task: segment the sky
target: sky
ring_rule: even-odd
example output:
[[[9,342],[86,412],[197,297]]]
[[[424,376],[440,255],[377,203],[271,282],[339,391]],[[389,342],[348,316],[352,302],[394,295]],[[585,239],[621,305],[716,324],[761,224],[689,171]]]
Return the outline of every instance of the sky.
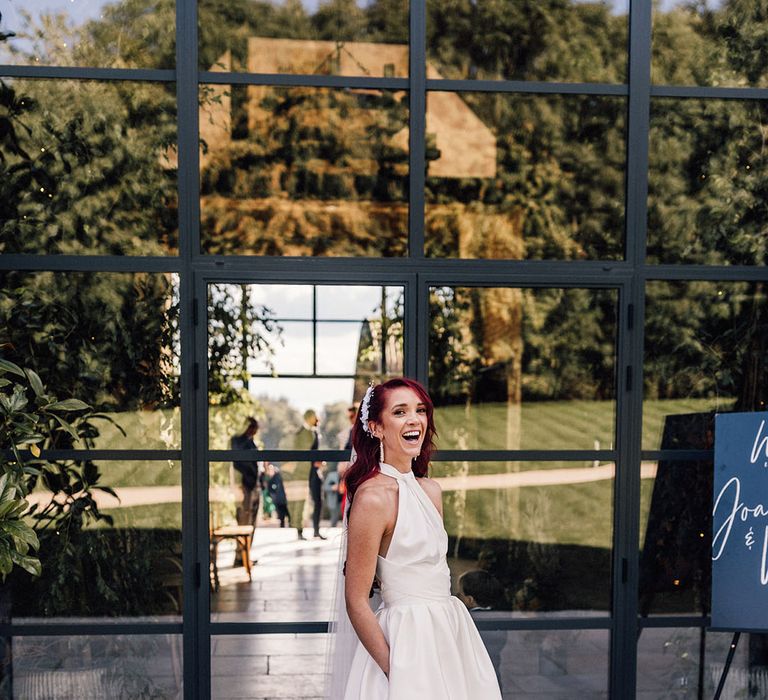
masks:
[[[73,24],[78,25],[89,19],[98,18],[104,5],[114,4],[115,0],[0,0],[0,11],[3,27],[12,28],[21,26],[20,10],[24,10],[33,13],[40,13],[63,12],[68,16]],[[607,0],[616,13],[626,13],[630,0]],[[659,0],[661,10],[665,11],[684,4],[689,0]],[[303,4],[308,13],[314,13],[322,0],[304,0]],[[709,0],[708,5],[713,9],[719,7],[723,0]],[[371,4],[371,0],[359,0],[357,4],[361,7],[365,7]],[[594,2],[594,0],[574,0],[574,2]]]
[[[372,285],[318,285],[316,294],[317,314],[317,370],[324,373],[351,374],[355,371],[361,324],[381,304],[381,287]],[[273,341],[275,370],[279,373],[310,373],[312,369],[312,326],[306,322],[312,319],[313,285],[251,285],[251,303],[270,307],[275,317],[281,319],[283,345]],[[284,397],[301,412],[309,408],[321,411],[323,406],[340,401],[348,403],[353,399],[354,379],[290,379],[265,377],[251,379],[248,389],[257,396],[266,395],[275,399]],[[251,371],[268,372],[268,368],[262,361],[250,364]],[[396,297],[402,288],[389,287],[388,299]]]

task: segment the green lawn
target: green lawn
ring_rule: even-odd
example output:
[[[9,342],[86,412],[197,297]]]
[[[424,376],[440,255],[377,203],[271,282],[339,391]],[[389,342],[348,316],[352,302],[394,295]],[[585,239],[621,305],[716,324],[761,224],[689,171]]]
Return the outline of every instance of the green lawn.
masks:
[[[615,401],[583,401],[525,402],[519,409],[519,435],[515,436],[515,410],[502,403],[488,403],[471,406],[448,406],[436,409],[436,423],[438,431],[438,447],[445,449],[613,449],[615,433]],[[648,400],[644,402],[643,437],[643,449],[659,449],[664,420],[667,415],[703,412],[715,409],[727,411],[734,401],[721,401],[719,405],[712,399],[682,399],[678,400]]]

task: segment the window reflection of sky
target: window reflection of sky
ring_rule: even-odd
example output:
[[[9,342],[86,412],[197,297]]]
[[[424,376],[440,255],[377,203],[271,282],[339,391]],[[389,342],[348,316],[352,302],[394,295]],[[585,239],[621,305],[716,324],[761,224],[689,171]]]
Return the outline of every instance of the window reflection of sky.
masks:
[[[373,285],[316,285],[315,289],[317,309],[317,373],[322,374],[355,374],[362,321],[379,316],[382,299],[382,287]],[[251,303],[267,307],[283,329],[282,344],[276,340],[276,336],[269,336],[274,353],[272,360],[277,375],[312,373],[312,329],[313,285],[289,284],[250,284],[249,292]],[[285,398],[300,411],[310,408],[320,411],[324,406],[338,402],[350,402],[353,398],[354,380],[333,378],[288,378],[279,377],[253,377],[248,384],[251,393],[275,399]],[[400,312],[403,287],[386,287],[386,308],[391,318]],[[257,374],[267,374],[271,371],[265,359],[249,362],[248,370]]]
[[[61,14],[67,17],[70,24],[77,26],[88,20],[100,18],[103,7],[116,4],[113,0],[57,0],[36,0],[32,9],[27,3],[10,0],[0,0],[0,14],[2,14],[2,25],[6,30],[17,31],[23,28],[25,24],[22,13],[27,11],[35,19],[42,15],[49,14]]]
[[[320,413],[325,406],[340,402],[350,403],[353,399],[354,379],[306,378],[289,378],[276,380],[268,378],[254,378],[249,383],[249,389],[256,397],[263,396],[276,400],[282,398],[286,399],[292,407],[302,412],[310,408]],[[337,445],[330,445],[332,449]]]
[[[324,374],[349,374],[355,372],[361,324],[357,323],[329,323],[318,323],[317,354],[317,372]]]

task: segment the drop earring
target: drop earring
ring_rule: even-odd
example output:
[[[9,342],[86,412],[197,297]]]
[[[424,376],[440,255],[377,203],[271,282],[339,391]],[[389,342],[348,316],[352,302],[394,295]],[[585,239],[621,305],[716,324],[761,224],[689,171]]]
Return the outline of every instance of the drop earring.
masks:
[[[380,462],[384,463],[385,462],[384,455],[384,451],[383,438],[380,437]]]

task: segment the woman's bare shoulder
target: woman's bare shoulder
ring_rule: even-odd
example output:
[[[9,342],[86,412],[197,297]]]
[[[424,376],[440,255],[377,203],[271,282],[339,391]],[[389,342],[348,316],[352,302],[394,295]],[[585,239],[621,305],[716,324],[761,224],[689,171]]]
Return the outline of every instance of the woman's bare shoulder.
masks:
[[[388,509],[392,502],[392,494],[397,491],[397,485],[389,483],[393,480],[381,475],[377,475],[365,481],[365,482],[358,487],[354,496],[353,503],[362,507],[369,508],[381,508]]]
[[[419,481],[422,486],[430,495],[441,496],[442,492],[442,489],[438,481],[432,478],[424,476],[426,477],[420,477]]]

